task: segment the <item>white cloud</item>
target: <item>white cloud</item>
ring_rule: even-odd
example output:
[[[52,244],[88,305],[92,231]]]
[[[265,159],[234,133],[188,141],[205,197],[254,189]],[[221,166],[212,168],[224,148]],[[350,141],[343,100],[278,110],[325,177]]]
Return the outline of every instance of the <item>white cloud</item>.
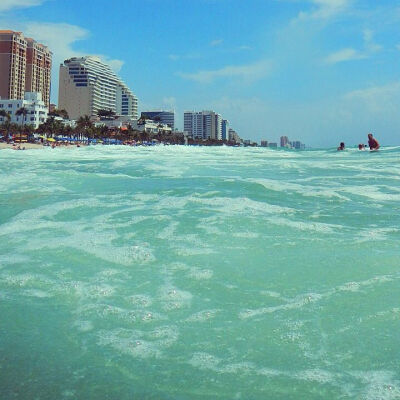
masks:
[[[398,113],[398,106],[400,99],[400,81],[396,81],[382,86],[375,86],[364,89],[355,90],[345,94],[344,99],[362,105],[362,107],[370,113],[380,113],[384,112],[386,113],[390,111],[394,113]]]
[[[9,11],[14,8],[23,8],[41,5],[46,0],[1,0],[0,3],[0,13],[4,12],[5,11]]]
[[[351,0],[309,0],[307,1],[313,5],[312,10],[308,11],[302,11],[298,16],[299,19],[305,19],[309,18],[316,19],[327,19],[335,16],[345,11],[350,6]]]
[[[48,46],[53,51],[55,59],[60,60],[65,59],[77,54],[77,52],[73,50],[72,45],[76,42],[88,38],[89,32],[81,27],[64,23],[49,23],[29,22],[22,28],[25,35],[32,37],[36,40]]]
[[[366,58],[366,55],[351,48],[347,48],[340,50],[329,55],[325,58],[324,62],[327,64],[335,64],[341,62],[349,61],[354,60],[358,60]]]
[[[369,29],[365,29],[363,32],[363,36],[365,48],[367,52],[372,53],[380,51],[382,48],[382,46],[375,43],[374,40],[374,33],[373,31]]]
[[[216,40],[212,40],[210,43],[210,46],[215,47],[221,45],[223,43],[223,39],[214,39]]]
[[[368,58],[374,54],[382,49],[382,47],[374,42],[374,32],[367,29],[363,31],[364,47],[364,51],[358,51],[352,48],[348,48],[342,49],[331,54],[326,57],[324,61],[327,64],[335,64],[341,62],[356,60],[364,59]]]
[[[97,56],[109,65],[117,72],[122,68],[123,61],[116,59],[110,59],[109,57],[99,54],[89,54],[86,52],[81,52],[74,50],[73,45],[78,41],[86,39],[90,36],[89,32],[81,27],[64,23],[49,23],[27,22],[23,28],[24,34],[32,37],[36,40],[48,46],[53,52],[53,64],[61,63],[66,59],[72,57],[77,57],[87,55],[95,55]]]
[[[180,54],[182,55],[176,54],[172,54],[168,55],[168,58],[173,61],[183,60],[184,59],[190,60],[191,59],[197,59],[201,58],[200,54],[194,53],[190,53],[186,54]]]
[[[238,50],[242,51],[245,50],[252,50],[252,47],[247,45],[242,45],[238,47]]]
[[[66,59],[73,57],[77,57],[90,55],[94,55],[98,57],[104,62],[108,64],[115,72],[119,72],[124,63],[121,59],[113,59],[105,55],[79,51],[74,49],[74,45],[78,42],[86,39],[90,36],[90,32],[85,29],[78,26],[65,23],[42,23],[31,21],[27,22],[15,21],[0,19],[0,26],[11,27],[15,30],[22,31],[25,36],[31,37],[39,42],[48,46],[53,53],[52,84],[52,100],[57,102],[59,71],[59,66]]]
[[[163,105],[167,107],[172,110],[175,109],[176,105],[177,102],[175,97],[171,96],[169,97],[164,97],[162,101]]]
[[[268,60],[262,60],[255,63],[245,65],[237,66],[230,65],[216,70],[205,70],[194,73],[178,73],[179,76],[185,79],[195,81],[201,83],[210,83],[216,79],[221,78],[238,78],[248,82],[256,81],[264,77],[270,73],[272,69],[272,63]]]

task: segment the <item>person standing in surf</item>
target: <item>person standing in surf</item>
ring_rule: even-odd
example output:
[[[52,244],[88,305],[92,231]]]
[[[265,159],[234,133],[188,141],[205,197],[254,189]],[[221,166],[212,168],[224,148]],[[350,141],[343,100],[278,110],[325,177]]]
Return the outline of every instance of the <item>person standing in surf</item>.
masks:
[[[374,138],[372,133],[369,133],[368,136],[368,144],[370,148],[370,150],[378,150],[380,147],[380,145],[378,141]]]
[[[340,151],[345,150],[345,143],[343,142],[342,141],[337,149],[337,151]]]

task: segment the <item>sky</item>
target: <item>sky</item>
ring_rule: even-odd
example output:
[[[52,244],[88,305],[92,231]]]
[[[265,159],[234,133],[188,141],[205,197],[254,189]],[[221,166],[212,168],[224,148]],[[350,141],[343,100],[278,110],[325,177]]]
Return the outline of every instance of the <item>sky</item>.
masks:
[[[98,55],[114,69],[139,98],[139,111],[159,108],[175,110],[178,129],[183,127],[183,111],[188,110],[213,110],[221,114],[244,139],[278,141],[282,134],[313,147],[335,146],[343,140],[348,146],[366,142],[367,133],[372,131],[382,144],[400,146],[400,0],[112,0],[0,0],[0,29],[17,30],[49,46],[53,53],[52,102],[58,103],[58,68],[64,59],[75,56]]]

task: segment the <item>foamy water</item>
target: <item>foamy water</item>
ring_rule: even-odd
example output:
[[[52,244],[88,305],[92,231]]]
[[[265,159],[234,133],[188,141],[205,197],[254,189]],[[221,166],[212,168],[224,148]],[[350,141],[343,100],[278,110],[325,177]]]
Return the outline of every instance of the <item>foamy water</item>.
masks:
[[[169,147],[137,148],[99,146],[69,150],[53,149],[22,151],[1,150],[0,155],[0,398],[9,399],[386,399],[400,399],[400,148],[384,148],[378,153],[347,151],[274,151],[269,149]]]

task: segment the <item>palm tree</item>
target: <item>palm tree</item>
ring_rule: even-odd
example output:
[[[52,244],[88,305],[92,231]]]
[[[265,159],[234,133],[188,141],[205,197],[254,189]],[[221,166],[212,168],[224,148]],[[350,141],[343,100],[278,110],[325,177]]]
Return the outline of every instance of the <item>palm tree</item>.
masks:
[[[28,109],[24,107],[22,107],[18,109],[15,114],[18,116],[23,116],[22,123],[23,121],[23,125],[26,121],[26,117],[28,113]]]
[[[101,110],[98,110],[97,114],[102,120],[102,118],[107,119],[111,119],[111,120],[115,118],[115,112],[110,109],[109,110],[103,109],[99,109]]]
[[[49,115],[47,116],[55,116],[62,117],[64,119],[69,119],[69,116],[68,112],[64,109],[55,109],[47,114]]]
[[[28,113],[28,109],[24,107],[22,107],[18,109],[15,114],[18,116],[22,116],[22,125],[25,125],[26,123],[26,117]],[[24,129],[21,129],[20,132],[20,141],[21,143],[22,130]]]
[[[0,110],[0,117],[4,117],[9,121],[11,117],[9,113],[4,110]]]
[[[7,143],[9,138],[9,133],[8,133],[10,126],[10,121],[11,117],[9,113],[4,110],[0,110],[0,117],[6,118],[6,121],[2,121],[4,122],[1,124],[2,131],[3,129],[4,131],[5,136]]]

